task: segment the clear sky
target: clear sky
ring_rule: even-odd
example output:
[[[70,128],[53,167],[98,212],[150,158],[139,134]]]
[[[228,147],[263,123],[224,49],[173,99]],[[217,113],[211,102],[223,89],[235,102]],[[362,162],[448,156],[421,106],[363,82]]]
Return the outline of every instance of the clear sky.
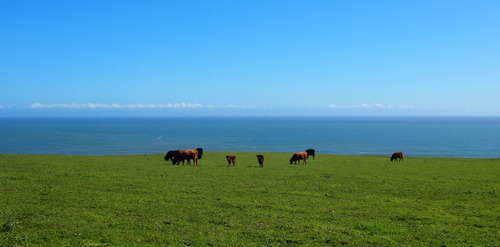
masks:
[[[19,116],[455,116],[500,116],[500,1],[421,0],[409,1],[303,1],[239,1],[235,0],[213,1],[17,1],[2,0],[0,6],[0,117]]]

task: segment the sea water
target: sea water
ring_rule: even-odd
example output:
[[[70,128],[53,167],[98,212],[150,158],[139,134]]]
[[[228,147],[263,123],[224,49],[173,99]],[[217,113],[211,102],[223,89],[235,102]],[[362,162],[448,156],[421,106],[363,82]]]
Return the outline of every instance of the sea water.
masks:
[[[194,118],[189,118],[0,118],[0,154],[57,154],[80,155],[114,155],[164,153],[170,150],[203,148],[208,151],[300,152],[313,147],[320,154],[377,155],[389,155],[396,151],[402,151],[407,156],[496,158],[500,157],[500,118],[496,117],[212,117]]]

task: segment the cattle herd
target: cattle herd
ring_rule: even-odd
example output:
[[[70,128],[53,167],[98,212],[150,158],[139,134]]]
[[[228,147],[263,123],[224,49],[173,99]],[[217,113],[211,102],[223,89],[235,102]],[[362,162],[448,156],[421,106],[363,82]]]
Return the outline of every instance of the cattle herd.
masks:
[[[173,165],[179,165],[182,160],[183,166],[186,159],[189,166],[191,160],[193,160],[194,166],[198,166],[198,160],[202,158],[203,153],[203,149],[202,148],[198,148],[194,150],[172,150],[167,153],[164,158],[166,162],[167,161],[171,160]]]
[[[171,160],[172,165],[179,165],[181,161],[183,165],[186,160],[189,166],[191,160],[193,160],[193,165],[198,167],[198,160],[202,158],[203,152],[203,148],[199,148],[191,150],[172,150],[167,153],[164,158],[166,162],[167,161]],[[290,160],[290,164],[296,164],[298,160],[300,166],[302,160],[305,166],[307,159],[311,156],[315,159],[315,149],[308,149],[303,152],[294,153]],[[391,155],[390,161],[403,161],[403,152],[396,152]],[[227,161],[229,166],[236,166],[236,156],[226,156]],[[256,155],[259,165],[259,167],[263,167],[264,159],[264,155],[258,154],[260,155]]]

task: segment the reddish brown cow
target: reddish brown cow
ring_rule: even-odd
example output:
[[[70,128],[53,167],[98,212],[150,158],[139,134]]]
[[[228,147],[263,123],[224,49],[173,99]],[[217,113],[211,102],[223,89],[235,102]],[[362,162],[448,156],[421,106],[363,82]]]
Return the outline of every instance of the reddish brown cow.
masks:
[[[390,159],[391,163],[393,160],[399,161],[403,161],[403,152],[394,152],[391,157]]]
[[[233,166],[235,166],[236,158],[235,156],[226,156],[226,158],[228,162],[228,166],[231,166],[231,162]]]
[[[198,151],[196,150],[180,150],[172,160],[172,164],[180,165],[178,164],[182,161],[184,165],[184,160],[186,160],[188,161],[188,165],[190,164],[190,160],[193,160],[194,166],[198,166]]]
[[[262,155],[256,155],[258,159],[259,165],[261,167],[263,167],[264,160],[264,156]]]
[[[294,162],[299,161],[299,166],[300,164],[300,160],[304,160],[303,164],[306,164],[307,156],[308,158],[307,152],[298,152],[300,153],[295,153],[290,160],[290,164],[292,164]]]

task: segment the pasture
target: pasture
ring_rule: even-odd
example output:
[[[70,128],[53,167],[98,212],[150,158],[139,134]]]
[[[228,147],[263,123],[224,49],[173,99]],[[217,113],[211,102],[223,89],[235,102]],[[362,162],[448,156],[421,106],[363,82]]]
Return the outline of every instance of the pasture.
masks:
[[[162,159],[165,154],[113,156],[0,155],[0,246],[278,246],[494,246],[500,244],[500,159],[465,159],[405,157],[404,162],[390,162],[389,157],[347,156],[317,154],[315,159],[307,159],[307,165],[289,165],[292,153],[263,153],[265,157],[264,167],[260,169],[255,152],[205,152],[197,167],[185,165],[174,166]],[[236,155],[236,167],[229,167],[225,155]]]

